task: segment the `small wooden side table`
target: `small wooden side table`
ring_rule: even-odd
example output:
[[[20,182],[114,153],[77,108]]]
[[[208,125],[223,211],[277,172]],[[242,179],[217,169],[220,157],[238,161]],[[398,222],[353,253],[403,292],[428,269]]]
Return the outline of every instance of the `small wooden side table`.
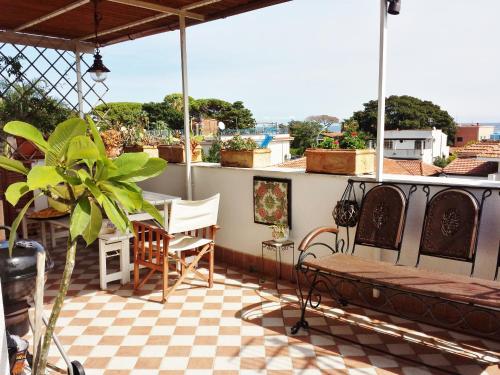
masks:
[[[273,251],[275,252],[275,257],[277,278],[275,279],[277,287],[278,279],[281,279],[281,251],[287,251],[291,249],[292,253],[292,265],[296,264],[295,263],[294,256],[295,251],[294,250],[294,241],[289,240],[282,242],[278,242],[274,240],[268,240],[262,242],[261,255],[261,279],[264,280],[264,250]]]

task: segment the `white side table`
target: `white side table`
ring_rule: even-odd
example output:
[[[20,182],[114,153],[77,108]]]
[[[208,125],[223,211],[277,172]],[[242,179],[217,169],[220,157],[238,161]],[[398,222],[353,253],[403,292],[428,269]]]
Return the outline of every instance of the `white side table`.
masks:
[[[99,235],[99,264],[100,286],[103,290],[107,288],[107,283],[116,280],[121,280],[121,284],[124,285],[130,282],[130,271],[131,267],[130,260],[130,239],[134,236],[130,233],[122,234],[117,231],[115,233]],[[107,274],[107,259],[116,256],[120,256],[120,271]]]

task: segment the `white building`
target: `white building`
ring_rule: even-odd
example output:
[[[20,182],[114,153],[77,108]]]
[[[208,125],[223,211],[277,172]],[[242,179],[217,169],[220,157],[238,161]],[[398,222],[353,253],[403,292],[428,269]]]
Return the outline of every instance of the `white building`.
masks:
[[[398,159],[420,159],[426,163],[432,164],[435,159],[440,156],[449,157],[449,146],[447,146],[447,135],[440,130],[434,128],[427,130],[391,130],[385,131],[384,153],[384,157]]]

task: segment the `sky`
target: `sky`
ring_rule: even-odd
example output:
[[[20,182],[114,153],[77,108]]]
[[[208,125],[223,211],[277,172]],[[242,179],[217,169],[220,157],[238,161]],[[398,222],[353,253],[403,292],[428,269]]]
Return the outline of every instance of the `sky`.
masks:
[[[327,114],[346,119],[362,108],[364,103],[377,97],[378,80],[379,0],[294,0],[280,5],[188,28],[187,35],[189,94],[196,98],[214,97],[233,102],[241,99],[259,122],[286,122],[292,119],[300,120],[310,115]],[[438,104],[459,122],[500,122],[500,0],[403,0],[400,16],[389,16],[387,75],[387,95],[412,95]],[[107,82],[110,88],[105,101],[160,101],[168,93],[182,91],[181,79],[179,35],[176,31],[107,47],[102,50],[104,62],[111,71]]]

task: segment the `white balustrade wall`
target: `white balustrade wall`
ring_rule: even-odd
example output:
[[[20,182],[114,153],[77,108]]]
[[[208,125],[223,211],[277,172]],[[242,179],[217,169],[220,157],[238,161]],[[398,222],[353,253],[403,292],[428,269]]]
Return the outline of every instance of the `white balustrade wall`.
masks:
[[[221,194],[219,214],[219,223],[223,229],[217,234],[217,244],[223,247],[260,257],[261,241],[271,239],[271,232],[267,226],[254,223],[253,210],[253,176],[260,176],[291,179],[292,183],[292,228],[289,237],[296,242],[296,250],[300,242],[309,231],[316,227],[334,225],[331,213],[336,203],[341,197],[348,180],[347,176],[316,174],[307,174],[302,170],[270,168],[260,169],[221,168],[216,164],[201,163],[193,165],[192,171],[194,188],[193,193],[194,199],[203,199],[217,193]],[[498,192],[494,192],[485,205],[481,226],[475,276],[491,279],[495,268],[500,238],[500,200]],[[425,196],[420,187],[410,201],[401,259],[402,264],[415,265],[419,243],[425,204]],[[164,174],[141,184],[144,189],[161,193],[184,196],[185,192],[185,165],[169,164]],[[422,258],[421,266],[430,269],[442,270],[467,275],[471,265],[435,258]],[[394,260],[395,253],[390,251],[357,247],[357,255],[375,259]],[[288,263],[292,263],[291,254],[287,253],[283,260]],[[329,237],[323,237],[326,242]],[[351,242],[354,236],[352,231]]]

